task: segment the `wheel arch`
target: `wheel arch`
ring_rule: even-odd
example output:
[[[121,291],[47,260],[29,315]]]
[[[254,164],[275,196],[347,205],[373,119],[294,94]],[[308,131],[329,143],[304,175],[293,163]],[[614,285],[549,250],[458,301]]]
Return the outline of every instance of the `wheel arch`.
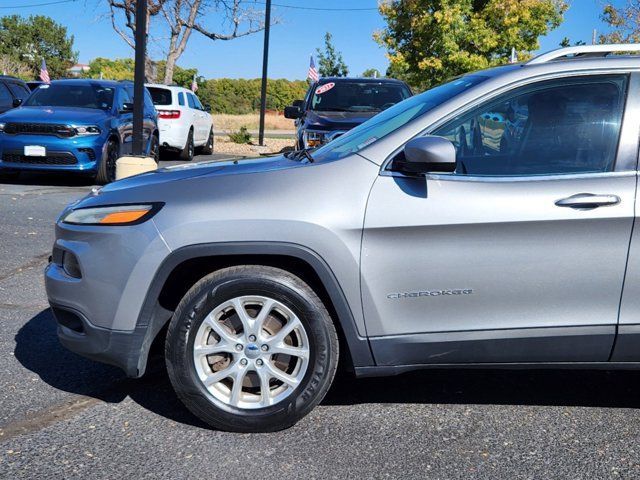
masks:
[[[167,325],[173,311],[188,289],[200,279],[213,271],[230,266],[246,264],[271,266],[283,269],[299,277],[314,289],[326,306],[336,325],[340,339],[343,355],[341,355],[345,367],[350,368],[375,365],[368,340],[358,334],[353,314],[342,289],[328,264],[315,252],[301,245],[285,243],[250,242],[246,243],[203,244],[185,247],[174,251],[167,257],[158,270],[147,293],[138,321],[136,329],[144,329],[146,338],[143,343],[138,364],[138,376],[145,372],[147,357],[152,344]]]

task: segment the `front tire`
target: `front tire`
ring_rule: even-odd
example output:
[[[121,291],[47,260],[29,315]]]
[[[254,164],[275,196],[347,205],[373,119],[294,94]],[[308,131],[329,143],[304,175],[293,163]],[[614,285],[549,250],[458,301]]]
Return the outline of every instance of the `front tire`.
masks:
[[[200,146],[199,152],[200,154],[209,155],[213,154],[214,150],[214,136],[213,129],[211,129],[207,140],[206,144],[201,147]]]
[[[120,155],[120,149],[118,141],[112,138],[107,141],[107,145],[105,149],[105,154],[98,168],[98,172],[95,178],[96,183],[103,185],[115,181],[116,177],[116,163]]]
[[[338,361],[338,341],[335,328],[325,307],[313,290],[299,278],[283,270],[267,266],[246,265],[222,269],[203,278],[190,289],[177,307],[168,329],[165,350],[168,373],[177,395],[192,413],[216,429],[238,432],[270,432],[290,427],[312,410],[324,397],[334,377]]]

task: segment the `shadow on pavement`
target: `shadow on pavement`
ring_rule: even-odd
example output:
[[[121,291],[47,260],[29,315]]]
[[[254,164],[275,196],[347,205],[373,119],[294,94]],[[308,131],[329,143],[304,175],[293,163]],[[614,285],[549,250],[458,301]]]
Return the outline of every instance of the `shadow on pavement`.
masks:
[[[92,176],[82,174],[49,172],[45,173],[27,172],[21,172],[19,176],[15,177],[3,178],[0,183],[11,185],[49,186],[72,187],[92,186],[94,183]]]
[[[157,414],[177,422],[208,428],[184,407],[173,391],[161,359],[153,358],[147,373],[142,379],[128,379],[120,369],[86,359],[67,350],[58,341],[55,322],[49,308],[34,316],[20,329],[15,337],[16,346],[14,352],[15,358],[26,368],[36,374],[45,382],[54,388],[74,394],[95,398],[110,403],[118,403],[129,397],[143,407]]]
[[[374,403],[468,404],[609,407],[620,408],[637,408],[640,404],[640,372],[633,371],[553,370],[498,370],[478,369],[450,370],[426,370],[390,377],[355,379],[345,373],[339,374],[322,405],[348,405]],[[66,350],[58,342],[55,323],[48,308],[35,316],[21,328],[16,336],[15,358],[24,366],[54,388],[72,393],[96,398],[111,403],[119,403],[128,396],[144,408],[174,421],[204,428],[209,428],[183,406],[173,391],[161,359],[153,359],[147,374],[139,380],[128,379],[119,369],[85,359]]]

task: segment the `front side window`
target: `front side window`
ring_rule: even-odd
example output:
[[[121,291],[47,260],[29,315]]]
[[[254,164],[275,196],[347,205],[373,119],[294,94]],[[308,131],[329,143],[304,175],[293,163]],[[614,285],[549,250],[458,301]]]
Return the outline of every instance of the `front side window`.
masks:
[[[459,116],[433,132],[452,141],[456,148],[457,160],[456,175],[512,176],[607,172],[613,170],[615,161],[624,105],[627,76],[613,76],[596,76],[547,81],[517,89]]]
[[[10,108],[12,105],[13,101],[13,97],[4,83],[0,82],[0,107],[5,108]]]
[[[95,84],[54,83],[50,84],[43,84],[26,100],[25,105],[38,107],[42,106],[53,107],[73,107],[109,110],[112,108],[114,96],[114,88],[101,86]]]
[[[29,90],[22,85],[17,83],[9,82],[7,85],[15,97],[23,100],[27,98],[29,96],[30,92]]]

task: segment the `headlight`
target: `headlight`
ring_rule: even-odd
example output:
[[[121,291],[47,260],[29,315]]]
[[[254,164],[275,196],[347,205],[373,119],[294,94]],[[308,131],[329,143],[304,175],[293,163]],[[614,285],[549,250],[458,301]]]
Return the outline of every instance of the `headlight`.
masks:
[[[0,123],[0,132],[4,132],[4,129],[6,124],[4,123]]]
[[[95,135],[99,135],[101,132],[100,127],[93,125],[89,126],[78,126],[74,127],[75,134],[81,136]]]
[[[73,209],[64,214],[60,221],[67,224],[80,225],[135,225],[143,222],[147,220],[157,213],[163,207],[162,203],[147,204],[122,205],[95,207]]]
[[[326,132],[312,131],[307,130],[303,132],[303,140],[305,148],[313,148],[318,147],[322,145],[326,142]]]

